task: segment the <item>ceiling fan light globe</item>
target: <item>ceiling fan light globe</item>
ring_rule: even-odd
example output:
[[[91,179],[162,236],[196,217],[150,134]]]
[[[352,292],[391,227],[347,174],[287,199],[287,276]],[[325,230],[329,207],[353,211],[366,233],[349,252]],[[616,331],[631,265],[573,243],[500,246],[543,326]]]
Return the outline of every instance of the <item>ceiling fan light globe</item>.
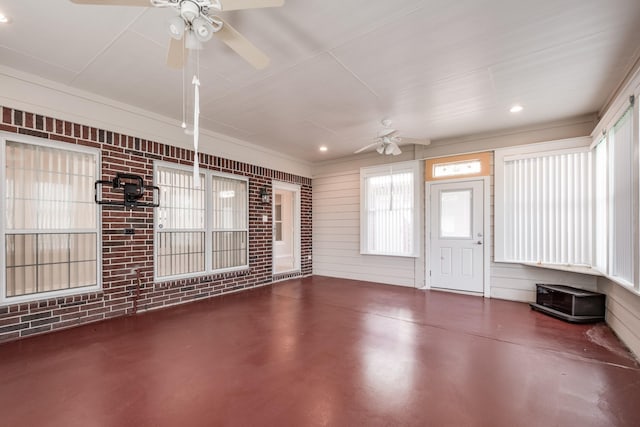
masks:
[[[383,145],[379,145],[376,149],[376,150],[379,154],[383,154],[385,150],[385,146]]]
[[[388,144],[384,149],[384,154],[388,155],[393,154],[394,150],[394,146],[392,144]]]
[[[169,33],[172,38],[179,40],[183,37],[185,26],[184,20],[180,16],[176,16],[168,21],[168,27]]]
[[[192,25],[193,30],[195,34],[199,41],[205,42],[211,39],[213,35],[214,29],[212,25],[204,19],[200,17],[198,17],[193,20]]]
[[[194,33],[192,30],[186,32],[185,47],[190,50],[198,50],[202,49],[202,45],[200,41]]]

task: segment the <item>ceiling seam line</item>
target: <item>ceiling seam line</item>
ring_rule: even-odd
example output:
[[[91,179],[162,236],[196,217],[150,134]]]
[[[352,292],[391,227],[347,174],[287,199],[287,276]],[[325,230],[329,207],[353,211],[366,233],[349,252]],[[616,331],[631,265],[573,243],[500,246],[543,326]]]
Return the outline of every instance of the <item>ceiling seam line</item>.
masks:
[[[376,98],[380,99],[380,95],[375,92],[366,82],[355,73],[351,70],[342,62],[330,51],[326,52],[341,66],[355,78],[364,86],[365,86],[367,90],[371,92]]]
[[[111,47],[115,44],[115,42],[121,38],[123,34],[131,28],[138,20],[142,15],[146,13],[149,8],[144,8],[124,29],[120,32],[102,49],[77,73],[70,83],[74,83],[78,77],[102,55]]]
[[[212,97],[210,101],[205,106],[220,100],[225,97],[232,95],[236,92],[258,85],[269,79],[280,76],[289,71],[302,65],[307,62],[312,60],[329,52],[325,50],[313,52],[313,53],[307,56],[302,59],[291,64],[278,71],[271,72],[257,79],[246,84],[242,84],[237,87],[230,89],[229,93],[216,97]],[[233,80],[229,80],[230,84],[234,82]]]

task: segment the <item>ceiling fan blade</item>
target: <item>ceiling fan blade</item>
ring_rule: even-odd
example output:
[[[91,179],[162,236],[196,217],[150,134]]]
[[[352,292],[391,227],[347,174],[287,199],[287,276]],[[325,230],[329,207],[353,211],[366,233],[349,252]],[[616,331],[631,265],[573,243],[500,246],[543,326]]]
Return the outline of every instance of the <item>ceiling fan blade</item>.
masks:
[[[354,154],[357,154],[364,151],[377,145],[379,145],[379,142],[374,142],[374,143],[367,145],[361,148],[354,152]]]
[[[220,0],[221,11],[226,11],[246,9],[260,8],[275,7],[280,7],[284,5],[285,1],[283,0]]]
[[[222,22],[222,28],[213,34],[248,62],[256,69],[263,69],[269,65],[269,58],[260,50],[234,28],[225,21],[218,17],[215,19]]]
[[[390,137],[396,135],[398,132],[398,130],[390,129],[385,129],[380,133],[379,137],[383,138],[384,137]]]
[[[427,139],[405,138],[401,138],[401,139],[403,143],[427,146],[431,144],[431,139]]]
[[[101,5],[124,6],[152,7],[152,5],[150,0],[71,0],[72,3],[80,4],[95,5]]]
[[[184,48],[184,36],[183,39],[177,40],[171,37],[167,56],[167,65],[171,68],[178,69],[182,69],[187,60],[188,50]]]

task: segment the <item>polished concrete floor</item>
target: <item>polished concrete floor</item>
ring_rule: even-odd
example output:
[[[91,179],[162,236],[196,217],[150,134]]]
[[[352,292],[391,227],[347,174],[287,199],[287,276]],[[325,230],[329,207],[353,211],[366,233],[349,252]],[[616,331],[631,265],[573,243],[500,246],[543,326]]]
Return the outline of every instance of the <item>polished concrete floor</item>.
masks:
[[[473,426],[640,426],[640,367],[605,325],[571,325],[530,310],[527,304],[318,277],[284,282],[265,288],[0,345],[0,426],[15,426]]]

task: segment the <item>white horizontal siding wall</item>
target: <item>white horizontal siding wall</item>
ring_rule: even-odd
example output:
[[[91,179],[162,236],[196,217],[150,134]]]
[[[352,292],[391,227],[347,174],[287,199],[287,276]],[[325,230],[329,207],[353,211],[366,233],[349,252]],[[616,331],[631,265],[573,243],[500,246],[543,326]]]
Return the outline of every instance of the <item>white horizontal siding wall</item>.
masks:
[[[534,302],[536,298],[536,283],[568,285],[591,291],[597,291],[597,276],[588,275],[565,271],[554,270],[517,264],[503,263],[491,263],[491,297],[496,298],[528,302]]]
[[[598,279],[598,291],[607,294],[606,307],[606,322],[637,357],[640,358],[640,297],[606,278],[602,277]]]
[[[588,135],[593,128],[593,117],[583,117],[568,121],[551,123],[546,126],[531,128],[491,135],[482,135],[435,142],[429,147],[417,146],[413,152],[403,146],[403,154],[396,159],[369,153],[314,166],[313,193],[313,226],[314,274],[406,286],[423,287],[425,278],[424,255],[416,259],[408,258],[359,255],[360,180],[359,171],[360,167],[387,162],[436,157],[482,151],[489,151],[498,148]],[[552,283],[574,286],[589,290],[596,290],[596,277],[588,275],[526,266],[518,264],[490,263],[491,297],[512,300],[530,302],[535,300],[535,283]],[[494,218],[494,180],[492,163],[491,190],[491,234],[493,243]],[[424,223],[424,200],[421,201],[421,216]],[[491,262],[495,252],[491,248]],[[424,189],[421,194],[424,199]]]
[[[360,170],[356,170],[314,178],[313,183],[313,251],[314,255],[313,270],[314,275],[321,275],[413,287],[415,283],[415,258],[360,255]]]

